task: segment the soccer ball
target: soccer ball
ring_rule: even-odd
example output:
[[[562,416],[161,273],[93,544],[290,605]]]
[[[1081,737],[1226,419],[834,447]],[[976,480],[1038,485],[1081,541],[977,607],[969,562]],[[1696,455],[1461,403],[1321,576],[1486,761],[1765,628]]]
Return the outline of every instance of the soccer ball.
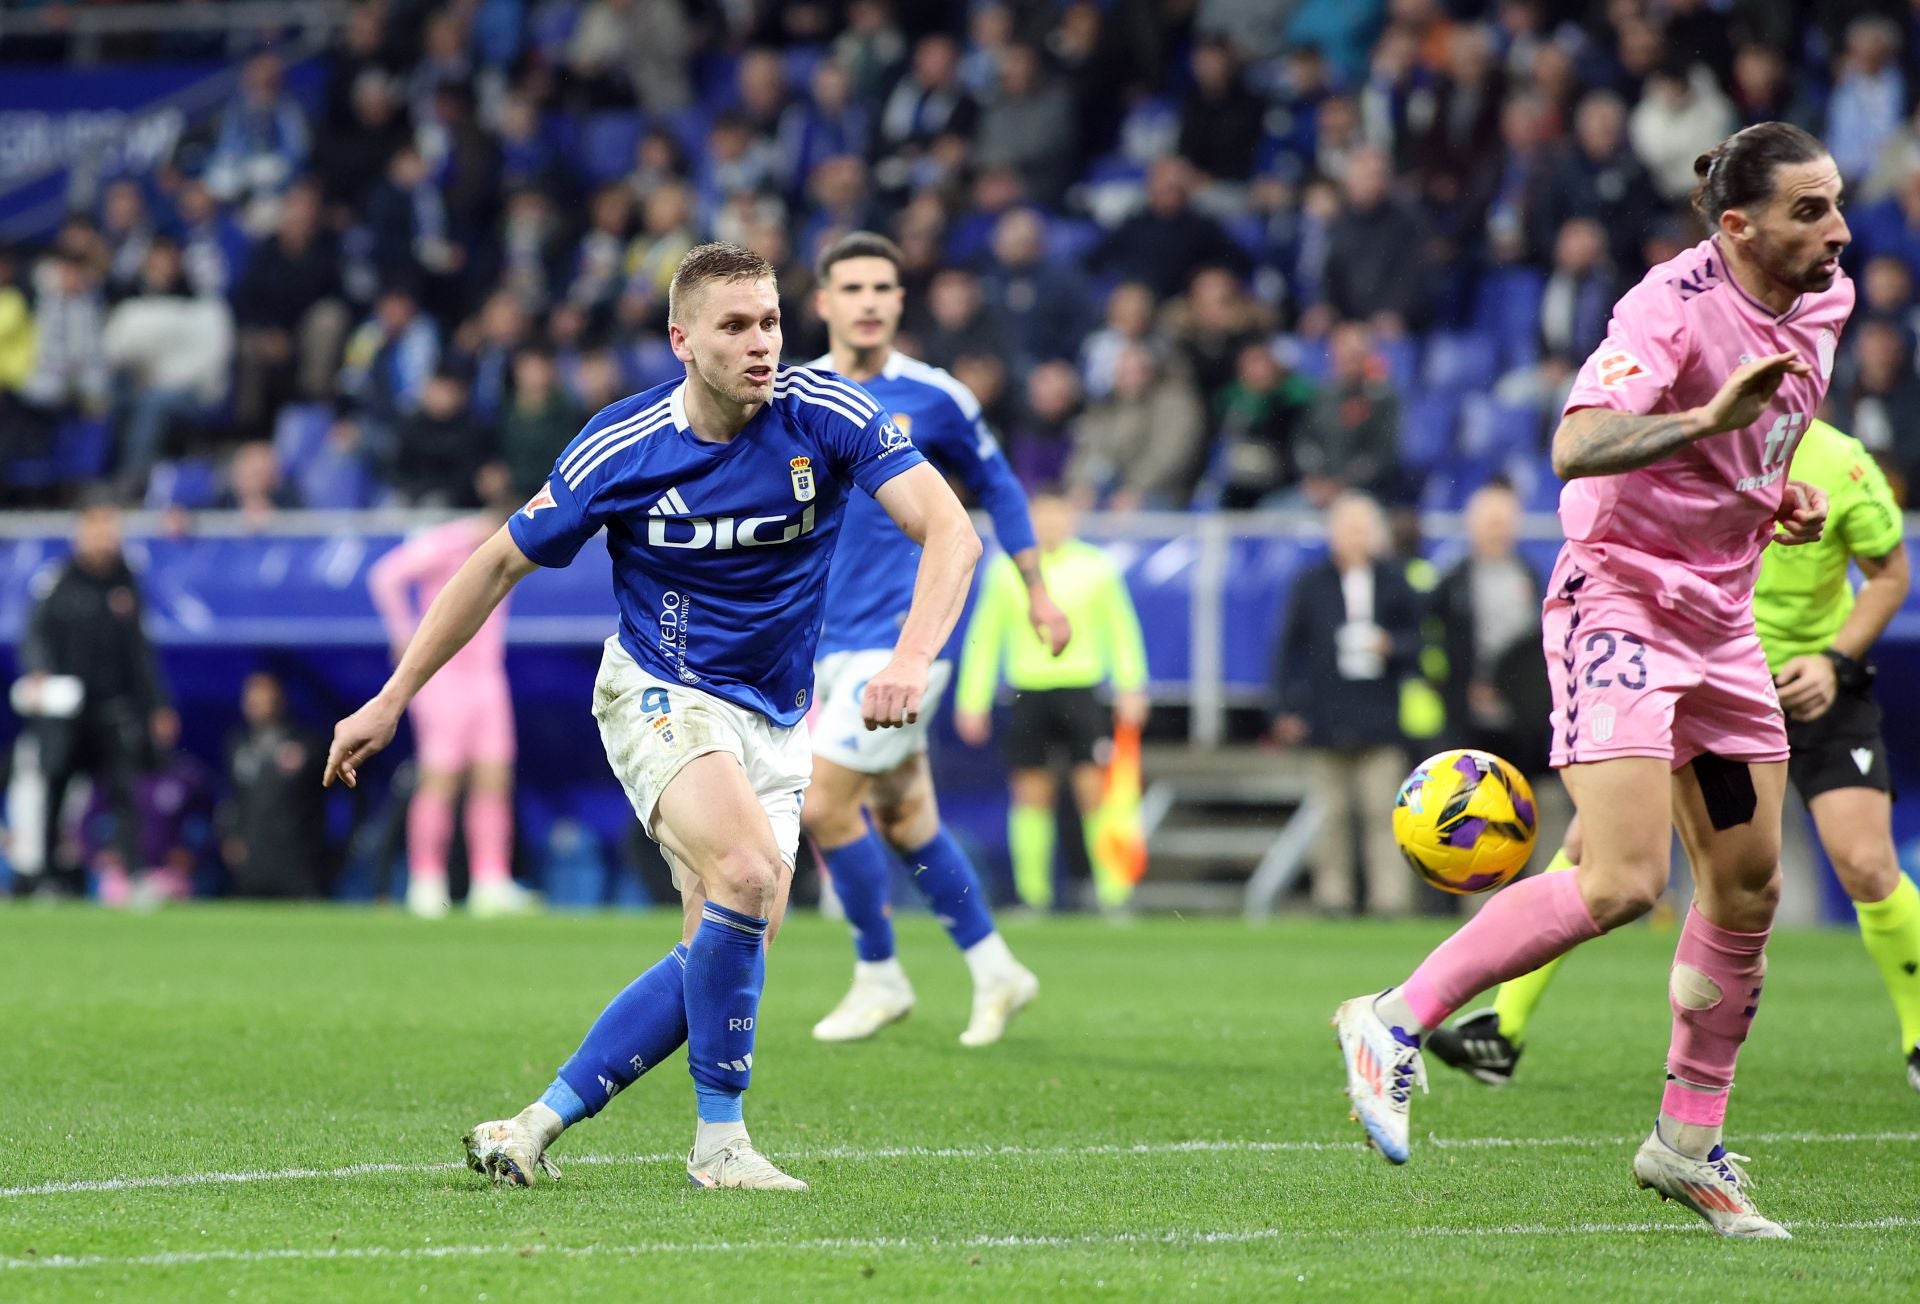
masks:
[[[1398,792],[1393,811],[1393,830],[1400,849],[1413,870],[1434,887],[1453,894],[1481,893],[1506,884],[1522,871],[1531,857],[1537,833],[1537,812],[1530,786],[1523,775],[1506,760],[1480,750],[1457,749],[1440,752],[1417,765]]]

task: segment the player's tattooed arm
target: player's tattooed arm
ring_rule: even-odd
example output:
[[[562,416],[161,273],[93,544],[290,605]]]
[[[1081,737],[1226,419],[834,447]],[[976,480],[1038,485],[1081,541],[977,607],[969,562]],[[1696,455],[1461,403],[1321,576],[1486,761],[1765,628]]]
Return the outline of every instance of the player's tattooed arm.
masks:
[[[1638,469],[1659,461],[1708,433],[1700,417],[1693,412],[1640,415],[1599,408],[1582,408],[1564,417],[1552,441],[1553,470],[1563,479],[1616,474]]]

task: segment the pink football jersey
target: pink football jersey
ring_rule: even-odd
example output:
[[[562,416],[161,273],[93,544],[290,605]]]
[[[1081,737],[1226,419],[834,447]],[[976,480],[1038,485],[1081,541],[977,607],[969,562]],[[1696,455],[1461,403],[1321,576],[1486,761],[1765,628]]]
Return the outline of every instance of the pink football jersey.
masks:
[[[409,640],[430,603],[493,530],[482,518],[468,517],[437,526],[412,536],[379,559],[369,572],[369,592],[391,639],[396,645]],[[436,676],[436,680],[501,673],[504,665],[507,601],[502,601],[465,646],[455,653]]]
[[[1734,369],[1756,358],[1792,350],[1814,368],[1811,377],[1787,376],[1773,401],[1751,427],[1710,436],[1638,471],[1572,480],[1562,489],[1559,513],[1572,564],[1590,574],[1605,576],[1697,620],[1744,629],[1752,624],[1750,601],[1758,561],[1774,529],[1794,448],[1827,392],[1840,334],[1854,305],[1854,287],[1843,272],[1826,292],[1803,295],[1778,317],[1738,285],[1714,239],[1709,239],[1652,270],[1616,304],[1606,339],[1583,365],[1564,410],[1596,407],[1634,414],[1675,413],[1708,403]]]

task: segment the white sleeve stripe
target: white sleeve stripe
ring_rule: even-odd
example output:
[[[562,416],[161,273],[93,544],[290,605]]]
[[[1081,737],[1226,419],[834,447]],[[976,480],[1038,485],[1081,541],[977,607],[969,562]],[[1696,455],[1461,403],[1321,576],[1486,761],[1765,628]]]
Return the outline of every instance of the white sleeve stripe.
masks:
[[[954,401],[969,422],[980,419],[982,409],[977,397],[965,384],[943,369],[918,359],[896,354],[902,374],[913,380],[938,388]]]
[[[649,435],[672,424],[671,414],[663,413],[653,423],[612,442],[600,444],[594,457],[576,470],[567,480],[569,487],[577,490],[588,475],[615,453],[638,442]]]
[[[837,377],[800,368],[792,368],[783,372],[783,378],[813,392],[825,394],[837,394],[857,409],[865,412],[869,419],[881,410],[871,397],[855,386]]]
[[[795,390],[783,391],[776,387],[776,397],[791,397],[800,401],[828,409],[841,416],[858,429],[864,429],[867,423],[848,408],[826,398]]]
[[[562,476],[568,479],[569,484],[575,483],[571,474],[594,450],[638,425],[643,424],[665,411],[670,399],[664,399],[623,420],[609,425],[582,440],[578,446],[563,461],[559,469]]]

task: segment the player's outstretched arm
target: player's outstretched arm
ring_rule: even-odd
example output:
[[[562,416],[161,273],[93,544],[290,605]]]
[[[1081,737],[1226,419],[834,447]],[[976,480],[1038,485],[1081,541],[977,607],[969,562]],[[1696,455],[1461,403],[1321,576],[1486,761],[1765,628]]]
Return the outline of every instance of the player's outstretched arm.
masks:
[[[1785,352],[1746,363],[1732,372],[1712,400],[1700,407],[1677,413],[1637,414],[1596,407],[1581,408],[1564,416],[1555,434],[1552,447],[1553,470],[1563,479],[1617,474],[1645,467],[1700,439],[1752,425],[1770,403],[1787,375],[1809,376],[1813,369],[1795,353]]]
[[[982,545],[967,513],[942,476],[930,465],[920,464],[896,475],[880,486],[874,497],[902,530],[923,547],[912,600],[889,664],[869,680],[863,696],[863,714],[868,728],[894,727],[916,721],[926,691],[929,668],[944,646],[959,615]]]
[[[388,681],[374,698],[336,725],[322,784],[329,787],[337,777],[350,787],[357,786],[357,766],[384,748],[392,739],[403,711],[422,685],[475,634],[515,585],[535,568],[504,526],[479,547],[454,575],[427,610]]]

